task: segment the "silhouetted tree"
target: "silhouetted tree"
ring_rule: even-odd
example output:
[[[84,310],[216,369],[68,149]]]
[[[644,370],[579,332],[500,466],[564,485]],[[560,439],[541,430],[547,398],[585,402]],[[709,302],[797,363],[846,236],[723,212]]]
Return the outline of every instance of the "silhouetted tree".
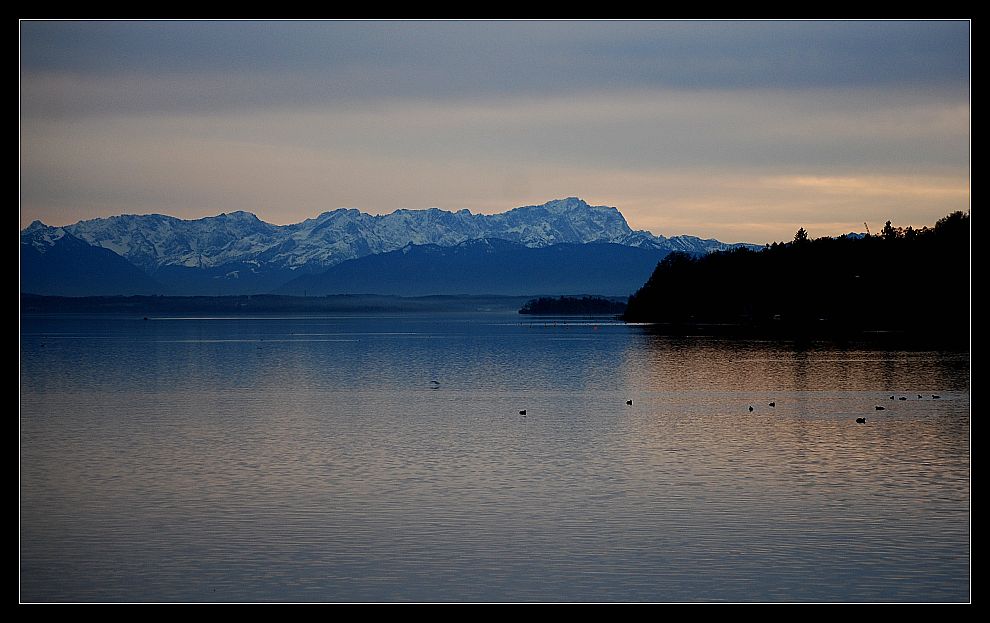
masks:
[[[897,238],[897,232],[892,226],[891,221],[888,220],[885,225],[882,231],[882,237],[887,240],[892,240]]]
[[[808,236],[806,231],[802,226],[796,233],[794,239],[794,243],[800,244],[808,242]]]

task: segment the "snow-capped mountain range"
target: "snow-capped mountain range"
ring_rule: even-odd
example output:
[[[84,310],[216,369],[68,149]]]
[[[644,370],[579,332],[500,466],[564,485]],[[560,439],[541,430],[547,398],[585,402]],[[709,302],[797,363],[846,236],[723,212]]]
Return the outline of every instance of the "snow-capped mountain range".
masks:
[[[218,280],[240,284],[233,290],[223,288],[222,293],[244,293],[270,291],[298,275],[320,273],[347,260],[398,250],[411,245],[455,246],[472,239],[502,239],[536,249],[562,243],[578,244],[604,242],[667,252],[680,251],[698,254],[740,246],[689,236],[664,237],[642,230],[633,230],[615,207],[593,206],[573,197],[490,215],[472,213],[467,210],[451,212],[434,208],[423,210],[397,210],[387,215],[372,215],[353,209],[337,209],[296,224],[279,226],[264,222],[251,213],[240,211],[191,221],[163,215],[125,215],[83,221],[63,227],[50,227],[36,221],[22,232],[22,245],[29,244],[41,254],[68,236],[116,253],[173,291],[190,291],[188,287],[174,287],[191,279],[202,283],[195,293],[213,293]]]

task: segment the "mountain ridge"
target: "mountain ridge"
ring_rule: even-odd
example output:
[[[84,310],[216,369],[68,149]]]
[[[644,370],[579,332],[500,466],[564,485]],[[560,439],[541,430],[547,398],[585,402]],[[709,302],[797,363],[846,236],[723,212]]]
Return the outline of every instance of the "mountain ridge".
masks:
[[[498,238],[537,247],[560,243],[609,242],[699,253],[734,246],[690,236],[661,237],[644,230],[632,230],[617,207],[592,206],[574,196],[537,205],[525,206],[494,214],[475,214],[465,209],[453,212],[434,208],[422,210],[399,209],[387,214],[372,215],[352,208],[335,209],[290,225],[272,225],[249,212],[238,211],[190,220],[160,214],[144,215],[123,215],[80,221],[62,228],[95,246],[109,248],[151,274],[160,267],[169,265],[208,268],[234,261],[246,262],[257,261],[280,267],[313,272],[356,257],[395,250],[410,243],[451,246],[472,238]]]
[[[188,220],[161,214],[115,216],[86,220],[55,229],[36,221],[22,231],[22,237],[63,232],[97,248],[107,249],[122,257],[162,285],[167,294],[231,295],[271,292],[300,275],[322,273],[345,261],[395,251],[410,245],[455,246],[475,239],[499,239],[536,249],[561,244],[610,243],[667,253],[676,250],[696,254],[742,246],[758,248],[744,243],[730,244],[688,236],[666,237],[631,228],[617,207],[590,205],[575,196],[493,214],[475,214],[465,209],[454,212],[433,208],[422,210],[398,209],[388,214],[371,215],[352,208],[338,208],[291,225],[273,225],[244,210]]]

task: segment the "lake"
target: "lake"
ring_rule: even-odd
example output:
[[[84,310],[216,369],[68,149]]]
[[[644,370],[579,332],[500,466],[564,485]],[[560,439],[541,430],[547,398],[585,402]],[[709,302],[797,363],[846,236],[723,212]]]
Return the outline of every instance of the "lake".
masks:
[[[604,319],[550,319],[493,312],[316,316],[166,317],[51,315],[21,317],[20,424],[20,597],[22,601],[190,602],[571,601],[709,601],[968,602],[971,598],[971,443],[969,354],[655,336],[648,328]]]

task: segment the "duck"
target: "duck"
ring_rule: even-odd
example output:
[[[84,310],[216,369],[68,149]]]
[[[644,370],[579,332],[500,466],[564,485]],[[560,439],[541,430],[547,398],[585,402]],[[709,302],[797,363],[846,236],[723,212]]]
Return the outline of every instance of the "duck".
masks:
[[[861,418],[856,418],[856,423],[864,423],[866,422],[866,418],[864,417],[859,417]]]

